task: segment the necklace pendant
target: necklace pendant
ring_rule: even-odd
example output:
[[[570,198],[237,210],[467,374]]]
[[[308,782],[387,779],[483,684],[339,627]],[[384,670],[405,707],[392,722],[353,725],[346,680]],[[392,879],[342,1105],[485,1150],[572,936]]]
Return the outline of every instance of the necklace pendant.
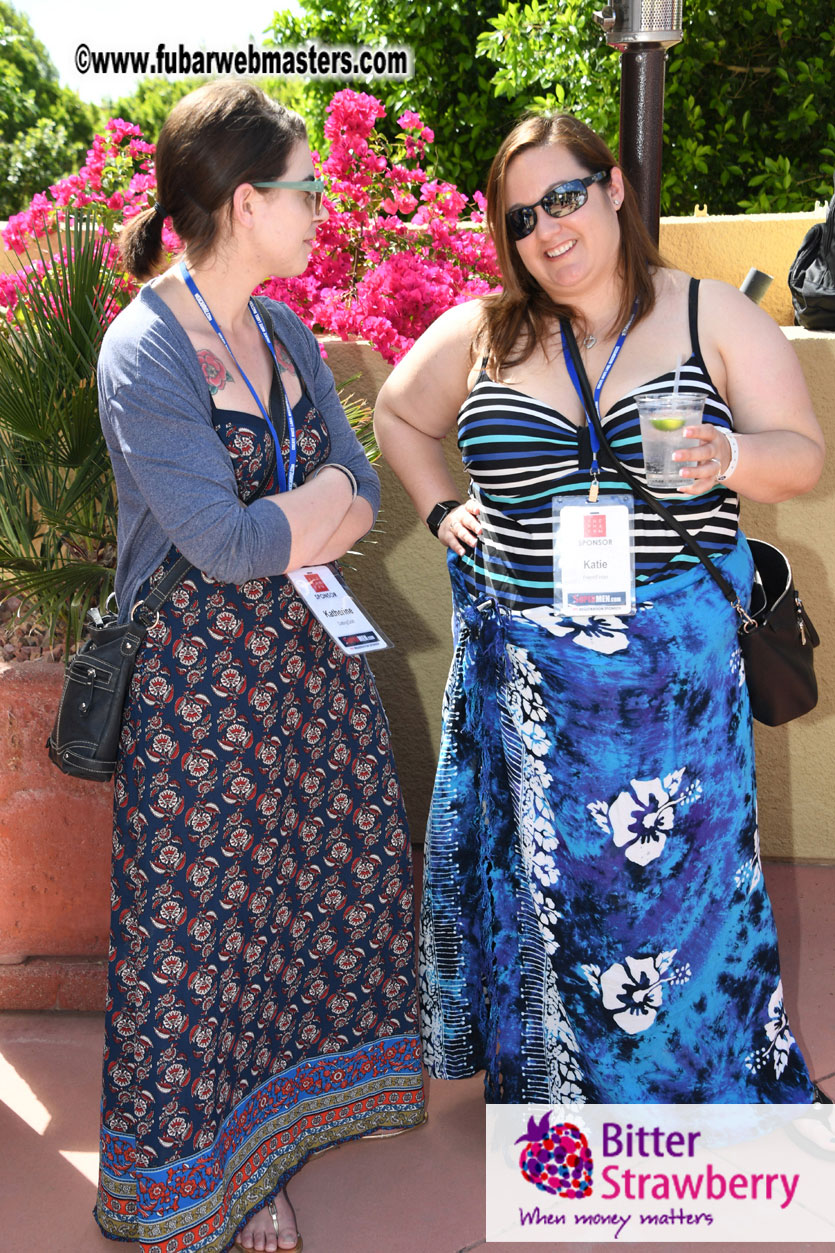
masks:
[[[583,347],[588,350],[592,348],[597,342],[597,337],[591,334],[584,337],[583,343]]]

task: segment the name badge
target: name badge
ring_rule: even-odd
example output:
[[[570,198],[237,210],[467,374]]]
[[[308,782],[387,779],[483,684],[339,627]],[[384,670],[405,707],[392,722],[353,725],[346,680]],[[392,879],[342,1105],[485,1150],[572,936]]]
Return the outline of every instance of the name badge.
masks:
[[[554,497],[553,506],[555,608],[566,617],[598,615],[627,615],[635,612],[636,599],[634,565],[633,507],[632,496],[616,496],[597,503],[566,497]]]
[[[336,570],[328,565],[315,565],[291,571],[287,575],[307,607],[342,651],[347,655],[376,651],[392,647],[391,642],[364,611]]]

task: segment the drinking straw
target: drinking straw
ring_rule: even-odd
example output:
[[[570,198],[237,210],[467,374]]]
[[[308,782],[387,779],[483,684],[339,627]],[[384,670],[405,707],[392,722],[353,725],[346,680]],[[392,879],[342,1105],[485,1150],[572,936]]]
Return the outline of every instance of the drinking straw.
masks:
[[[674,389],[673,387],[674,394],[678,393],[680,381],[680,373],[683,360],[683,356],[680,354],[677,359],[674,382]]]

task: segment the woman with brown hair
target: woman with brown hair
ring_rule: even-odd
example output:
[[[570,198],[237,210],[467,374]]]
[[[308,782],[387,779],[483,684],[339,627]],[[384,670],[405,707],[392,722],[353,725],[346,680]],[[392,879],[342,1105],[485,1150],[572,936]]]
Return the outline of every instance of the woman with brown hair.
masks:
[[[308,609],[286,573],[336,560],[371,527],[379,498],[378,482],[348,424],[313,335],[285,305],[250,298],[267,275],[301,275],[325,210],[301,119],[247,83],[204,86],[178,103],[161,132],[156,157],[158,203],[125,226],[120,246],[127,269],[148,282],[105,335],[99,366],[100,409],[119,494],[117,597],[124,618],[183,556],[192,564],[156,615],[139,653],[125,711],[115,781],[113,891],[97,1221],[107,1237],[136,1242],[144,1252],[302,1249],[285,1184],[314,1154],[353,1138],[414,1127],[424,1119],[412,934],[413,887],[407,826],[383,711],[365,658],[344,654]],[[167,217],[185,246],[181,261],[163,273],[162,227]]]
[[[378,398],[378,443],[428,525],[449,551],[457,641],[444,704],[444,730],[426,847],[421,984],[425,1059],[434,1074],[451,1079],[484,1070],[487,1100],[497,1102],[811,1102],[813,1086],[785,1018],[772,917],[759,862],[751,718],[733,610],[675,532],[628,486],[620,466],[645,476],[635,395],[693,391],[704,400],[704,417],[688,426],[678,485],[664,501],[748,603],[754,563],[738,524],[738,495],[775,502],[812,489],[820,473],[823,443],[796,358],[774,322],[736,290],[667,268],[641,223],[634,195],[607,146],[581,122],[560,114],[521,121],[502,145],[490,169],[487,218],[503,274],[503,292],[451,309],[434,324],[393,372]],[[441,441],[455,426],[471,489],[462,504],[444,461]],[[612,458],[588,418],[578,371],[567,349],[573,332]],[[595,589],[602,554],[611,566],[614,609]]]

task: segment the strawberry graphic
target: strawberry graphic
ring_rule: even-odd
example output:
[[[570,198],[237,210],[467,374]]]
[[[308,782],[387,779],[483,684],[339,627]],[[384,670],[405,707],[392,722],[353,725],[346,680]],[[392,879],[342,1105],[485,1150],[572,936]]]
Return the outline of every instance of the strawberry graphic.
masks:
[[[586,1198],[592,1194],[593,1161],[590,1147],[586,1138],[575,1125],[568,1123],[550,1124],[551,1110],[538,1122],[533,1116],[529,1117],[527,1132],[514,1143],[524,1143],[519,1162],[523,1176],[538,1188],[551,1194],[574,1199]]]

